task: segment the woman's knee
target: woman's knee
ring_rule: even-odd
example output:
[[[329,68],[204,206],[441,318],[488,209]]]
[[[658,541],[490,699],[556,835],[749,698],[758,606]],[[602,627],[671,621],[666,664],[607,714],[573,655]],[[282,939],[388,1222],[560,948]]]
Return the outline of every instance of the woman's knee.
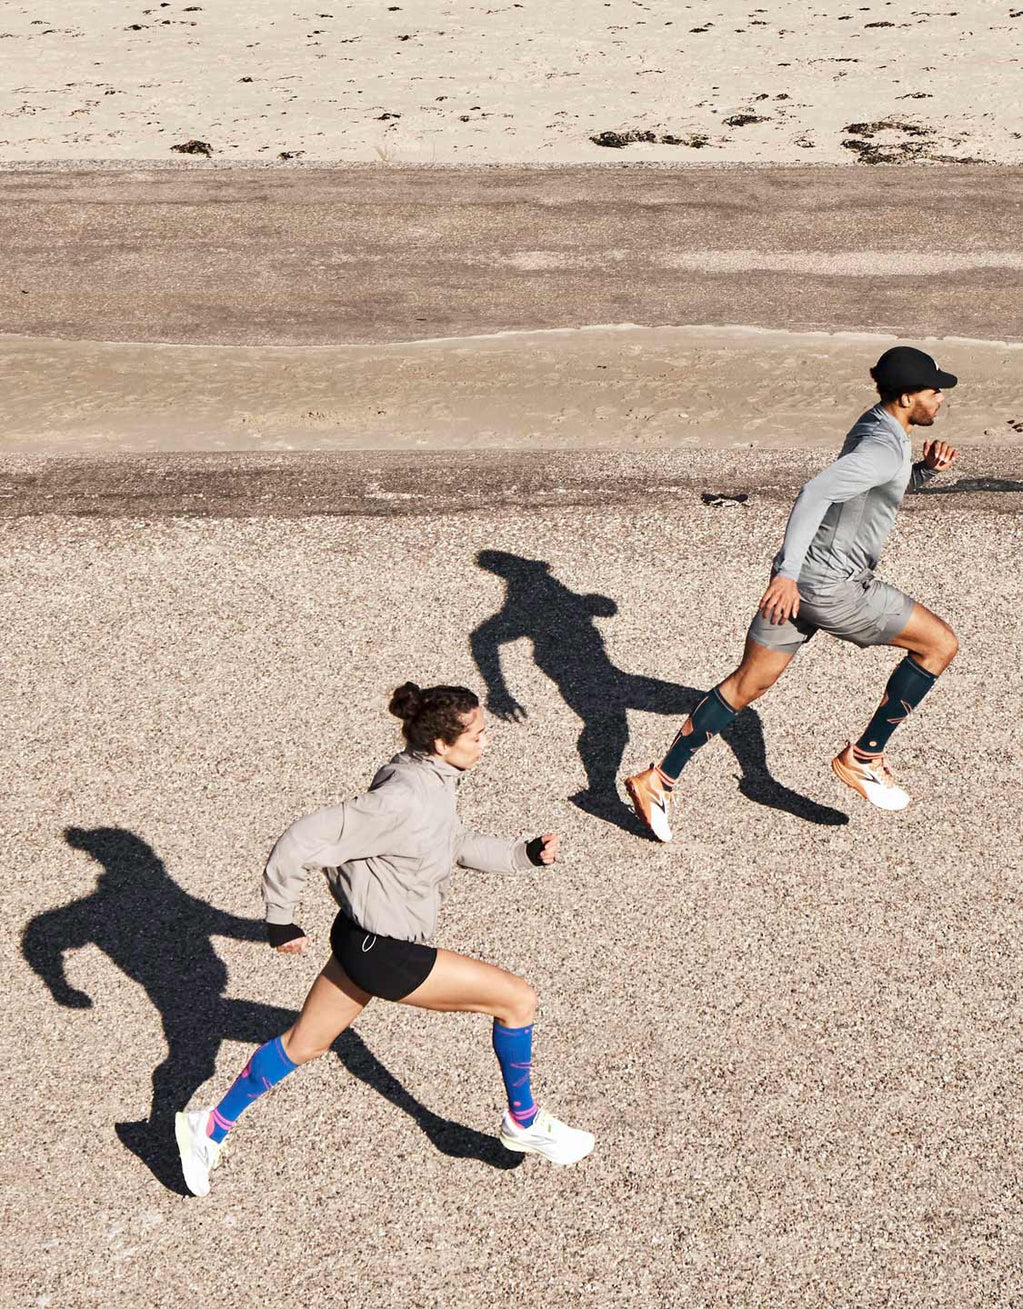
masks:
[[[514,988],[507,1007],[508,1013],[508,1025],[518,1027],[529,1026],[534,1020],[538,1004],[538,995],[535,989],[522,978],[516,978]]]

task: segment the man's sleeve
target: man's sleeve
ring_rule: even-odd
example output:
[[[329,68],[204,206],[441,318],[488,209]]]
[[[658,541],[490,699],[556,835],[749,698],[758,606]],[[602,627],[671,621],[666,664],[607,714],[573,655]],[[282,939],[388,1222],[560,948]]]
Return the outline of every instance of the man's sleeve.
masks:
[[[348,861],[388,853],[402,853],[408,832],[409,803],[411,799],[405,787],[383,786],[337,806],[320,809],[291,825],[273,847],[263,874],[262,887],[267,923],[291,924],[310,869],[336,867]]]
[[[911,494],[918,492],[937,475],[938,470],[927,465],[923,459],[913,464],[908,490]]]
[[[525,840],[512,840],[485,835],[467,829],[459,822],[456,833],[455,852],[455,861],[459,866],[486,872],[505,873],[530,870],[534,866],[527,853],[527,844]]]
[[[808,549],[827,511],[832,504],[845,502],[877,486],[889,482],[898,472],[904,457],[896,445],[883,440],[865,439],[853,451],[843,455],[802,488],[793,507],[786,530],[778,575],[797,581]]]

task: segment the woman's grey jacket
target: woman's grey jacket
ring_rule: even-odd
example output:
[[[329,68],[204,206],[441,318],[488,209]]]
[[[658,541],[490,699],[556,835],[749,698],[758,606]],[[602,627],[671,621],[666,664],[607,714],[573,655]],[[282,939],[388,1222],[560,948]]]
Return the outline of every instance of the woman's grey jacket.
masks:
[[[322,869],[336,903],[362,928],[375,934],[418,942],[428,941],[434,934],[439,906],[447,889],[453,864],[489,872],[524,871],[533,868],[524,840],[513,841],[478,834],[464,828],[456,815],[456,792],[462,773],[436,756],[405,751],[379,769],[368,792],[338,806],[320,809],[292,824],[274,846],[263,874],[263,894],[268,924],[291,924],[310,870]]]

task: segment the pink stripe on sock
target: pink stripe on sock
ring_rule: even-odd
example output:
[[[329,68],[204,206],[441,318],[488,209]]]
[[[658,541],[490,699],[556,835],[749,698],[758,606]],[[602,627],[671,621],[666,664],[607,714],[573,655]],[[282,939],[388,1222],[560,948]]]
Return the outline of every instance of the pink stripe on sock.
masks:
[[[233,1120],[228,1120],[215,1109],[210,1112],[210,1120],[208,1126],[207,1135],[212,1135],[211,1129],[214,1125],[225,1131],[230,1131],[234,1124]]]

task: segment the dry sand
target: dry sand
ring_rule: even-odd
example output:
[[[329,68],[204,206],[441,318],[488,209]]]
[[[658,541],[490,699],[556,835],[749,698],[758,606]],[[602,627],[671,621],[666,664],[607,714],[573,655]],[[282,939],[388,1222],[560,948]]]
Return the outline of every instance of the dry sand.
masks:
[[[646,762],[670,738],[680,711],[732,661],[788,509],[785,500],[755,496],[745,508],[712,509],[691,492],[642,507],[519,508],[385,519],[76,519],[54,514],[4,524],[5,645],[2,870],[7,916],[1,1042],[13,1061],[2,1108],[6,1303],[19,1306],[203,1305],[584,1306],[1014,1306],[1021,1295],[1019,984],[1020,607],[1020,517],[976,510],[967,496],[911,502],[888,549],[884,573],[947,616],[964,638],[960,659],[900,733],[891,758],[915,800],[904,816],[879,815],[835,783],[829,755],[871,710],[894,656],[817,640],[732,741],[711,745],[686,778],[675,845],[659,847],[569,801],[586,783],[575,740],[589,718],[609,777],[617,765],[615,702],[628,707],[627,767]],[[496,613],[488,635],[501,641],[507,688],[530,713],[524,725],[493,724],[493,751],[463,788],[463,816],[484,831],[563,831],[564,864],[518,881],[459,874],[439,940],[526,972],[543,995],[535,1065],[542,1100],[597,1134],[597,1151],[579,1168],[558,1172],[533,1159],[512,1170],[491,1137],[501,1101],[483,1019],[428,1017],[378,1002],[334,1055],[297,1075],[242,1121],[207,1202],[176,1195],[168,1116],[180,1100],[209,1101],[233,1077],[252,1045],[284,1027],[324,955],[331,905],[312,881],[300,916],[314,938],[308,959],[285,961],[260,944],[258,873],[269,842],[297,812],[354,792],[395,745],[384,694],[407,675],[482,683],[466,638]],[[135,1126],[151,1113],[150,1074],[166,1057],[154,1136]],[[475,563],[480,549],[503,550],[509,583]]]
[[[0,236],[11,254],[0,281],[6,336],[0,339],[0,448],[8,451],[419,448],[834,448],[853,416],[873,400],[866,369],[897,337],[922,343],[963,379],[942,421],[944,433],[962,444],[1012,445],[1020,437],[1019,170],[914,170],[722,169],[691,174],[619,169],[387,171],[355,168],[273,176],[260,171],[0,174]]]
[[[558,450],[697,448],[835,450],[855,415],[875,402],[866,368],[897,338],[697,328],[593,328],[372,346],[301,348],[160,346],[9,339],[0,344],[0,451],[48,453],[247,450],[461,449]],[[1023,400],[1019,391],[1023,344],[917,340],[962,377],[933,433],[964,448],[1023,445]],[[984,471],[998,471],[992,458]]]
[[[277,160],[418,163],[594,163],[619,154],[646,161],[854,163],[871,157],[1016,163],[1022,158],[1019,84],[1023,13],[1008,0],[969,0],[955,9],[921,10],[889,2],[754,5],[733,0],[678,5],[667,0],[525,0],[488,6],[405,0],[401,4],[335,3],[296,10],[265,0],[248,5],[157,3],[112,6],[100,0],[65,0],[60,6],[6,5],[1,23],[0,158],[7,160],[173,160],[172,147],[197,139],[210,145],[214,161]],[[607,132],[650,134],[651,138],[616,151],[590,139]]]

